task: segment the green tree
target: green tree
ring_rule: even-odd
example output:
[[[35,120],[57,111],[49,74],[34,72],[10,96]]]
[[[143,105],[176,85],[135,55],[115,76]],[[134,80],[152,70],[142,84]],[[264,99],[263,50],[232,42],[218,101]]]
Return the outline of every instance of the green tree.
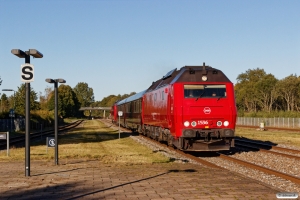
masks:
[[[21,84],[21,86],[20,86],[15,94],[15,112],[21,115],[25,115],[25,100],[26,88],[25,84]],[[38,101],[37,100],[37,94],[30,86],[30,110],[36,110],[40,109],[40,106]]]
[[[257,101],[259,105],[263,111],[271,112],[272,111],[272,107],[273,105],[277,99],[279,94],[276,86],[278,81],[272,74],[267,74],[263,77],[261,77],[261,79],[255,83],[255,88],[257,91],[258,96],[257,97]]]
[[[62,85],[59,86],[58,91],[58,115],[61,117],[75,117],[77,114],[80,107],[80,104],[78,100],[76,95],[70,86],[62,84]],[[55,98],[54,91],[49,95],[51,96],[48,102],[48,109],[50,110],[55,110],[54,103]]]
[[[278,82],[278,86],[279,96],[283,99],[285,111],[294,111],[297,106],[298,101],[299,97],[299,90],[300,82],[299,77],[298,79],[296,75],[291,75],[283,79]]]
[[[40,94],[40,103],[41,109],[46,110],[47,110],[48,106],[48,101],[50,100],[51,96],[53,93],[53,88],[48,86],[47,86],[44,91],[44,95],[42,95],[41,91]]]
[[[259,98],[259,93],[257,89],[258,85],[257,84],[258,82],[263,80],[266,76],[266,72],[262,69],[257,68],[257,69],[250,70],[250,69],[245,72],[237,76],[237,83],[235,86],[236,101],[238,106],[239,106],[243,105],[243,109],[246,111],[251,112],[256,112],[260,109]]]
[[[8,99],[5,93],[4,92],[1,96],[1,112],[7,112],[8,111],[10,107],[9,104]]]
[[[89,87],[87,83],[79,82],[73,89],[76,95],[78,100],[80,103],[81,107],[89,107],[94,101],[94,96],[93,89]]]

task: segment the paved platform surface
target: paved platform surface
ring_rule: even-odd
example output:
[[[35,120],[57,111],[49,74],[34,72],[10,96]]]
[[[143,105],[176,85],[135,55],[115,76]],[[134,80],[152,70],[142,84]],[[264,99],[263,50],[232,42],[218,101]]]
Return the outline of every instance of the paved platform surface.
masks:
[[[116,165],[108,164],[104,164],[95,160],[86,161],[82,160],[61,160],[59,165],[55,167],[54,162],[44,161],[31,161],[30,177],[25,177],[25,166],[24,162],[0,162],[0,199],[16,199],[20,200],[45,199],[53,200],[58,199],[109,199],[113,200],[118,199],[130,199],[155,200],[159,199],[170,200],[205,200],[220,199],[224,200],[235,199],[276,199],[276,195],[279,191],[248,178],[223,170],[204,167],[200,165],[176,163],[131,165],[121,164]]]

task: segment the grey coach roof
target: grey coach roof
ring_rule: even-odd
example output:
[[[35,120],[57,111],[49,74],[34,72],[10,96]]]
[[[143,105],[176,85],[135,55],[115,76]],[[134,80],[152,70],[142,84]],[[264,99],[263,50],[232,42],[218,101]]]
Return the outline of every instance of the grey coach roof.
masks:
[[[136,100],[142,97],[146,91],[146,90],[143,91],[129,97],[127,97],[127,98],[122,100],[117,103],[117,105],[122,105],[122,104]]]

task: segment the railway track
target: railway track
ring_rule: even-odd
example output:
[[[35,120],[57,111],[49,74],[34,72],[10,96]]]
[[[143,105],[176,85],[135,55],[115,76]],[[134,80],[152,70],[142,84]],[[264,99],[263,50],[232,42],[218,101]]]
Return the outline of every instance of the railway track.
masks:
[[[219,153],[220,157],[220,158],[232,161],[233,162],[243,165],[243,166],[251,168],[257,170],[261,171],[268,174],[277,176],[283,178],[292,182],[300,185],[300,178],[296,176],[289,174],[285,173],[265,167],[252,163],[239,159],[231,157],[221,153]]]
[[[218,152],[217,155],[218,153],[219,158],[231,161],[244,166],[250,168],[261,171],[268,174],[283,178],[297,184],[300,184],[300,178],[290,174],[285,173],[265,167],[239,159],[226,155],[223,153]],[[177,153],[194,161],[210,167],[217,168],[223,168],[213,163],[207,161],[198,157],[182,151],[173,148],[159,142],[151,139],[142,135],[139,135],[142,137],[147,140],[151,140],[150,141],[163,146],[163,147],[167,148],[171,151],[175,151]]]
[[[239,148],[248,149],[254,151],[258,151],[266,153],[274,154],[290,158],[292,158],[300,160],[300,152],[299,150],[286,148],[274,146],[264,142],[251,140],[244,138],[240,138],[236,137],[235,140],[235,146]]]
[[[46,136],[53,134],[54,134],[54,129],[50,130],[39,132],[30,133],[30,140],[32,140]],[[25,133],[24,135],[10,138],[9,141],[10,146],[15,145],[24,145],[25,143]],[[58,133],[64,131],[66,131],[77,126],[83,122],[83,120],[78,120],[78,121],[62,126],[58,127]],[[0,150],[6,149],[7,145],[7,144],[6,140],[4,140],[0,142]]]
[[[249,168],[260,171],[266,174],[273,175],[280,178],[291,181],[292,183],[299,184],[300,187],[300,178],[292,174],[286,173],[276,170],[273,169],[269,167],[261,166],[261,165],[246,161],[241,159],[235,158],[231,155],[226,155],[225,153],[217,152],[215,158],[224,160],[232,162],[236,164],[241,165],[247,168]],[[223,167],[216,164],[209,161],[204,158],[199,157],[190,153],[181,151],[149,138],[142,135],[139,136],[150,142],[160,146],[163,148],[166,148],[184,157],[206,166],[216,168],[220,168],[228,170],[229,169],[223,168]],[[300,153],[296,150],[283,148],[279,148],[271,145],[264,144],[265,149],[252,146],[251,148],[256,148],[258,152],[259,151],[263,152],[274,153],[273,151],[267,150],[268,149],[274,149],[283,151],[287,151],[295,153]],[[299,157],[282,153],[281,152],[282,156],[284,154],[286,157],[299,159]],[[105,122],[111,124],[111,122],[107,121]],[[249,144],[248,142],[248,146],[250,146]]]

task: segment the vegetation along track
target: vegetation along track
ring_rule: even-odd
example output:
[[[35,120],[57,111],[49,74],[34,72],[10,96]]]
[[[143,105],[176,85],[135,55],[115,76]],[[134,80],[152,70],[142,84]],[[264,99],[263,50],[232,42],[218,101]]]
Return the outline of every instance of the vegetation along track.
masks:
[[[21,136],[19,136],[13,137],[9,139],[9,144],[10,146],[15,145],[24,145],[25,143],[25,134]],[[50,130],[39,132],[30,133],[30,138],[31,140],[39,138],[53,134],[54,134],[54,130],[52,129]],[[66,131],[77,126],[83,122],[83,120],[78,120],[74,122],[69,124],[58,127],[58,132]],[[7,145],[7,142],[4,140],[3,139],[0,143],[0,150],[6,149]]]

